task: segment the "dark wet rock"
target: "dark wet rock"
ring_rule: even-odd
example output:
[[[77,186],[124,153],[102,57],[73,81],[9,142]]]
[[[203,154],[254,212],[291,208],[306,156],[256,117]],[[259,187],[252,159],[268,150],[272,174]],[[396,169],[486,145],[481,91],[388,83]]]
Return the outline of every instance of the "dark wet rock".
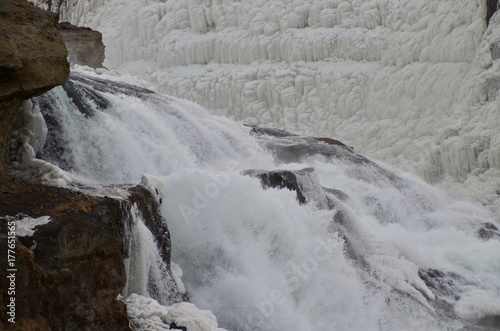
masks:
[[[136,206],[141,215],[145,225],[153,235],[158,249],[162,260],[170,271],[171,259],[171,244],[170,233],[166,221],[160,211],[160,204],[149,190],[142,185],[126,188],[130,195],[127,201]],[[156,282],[153,280],[148,281],[148,291],[149,295],[160,303],[169,305],[183,301],[188,301],[189,297],[188,293],[182,293],[177,290],[177,286],[171,274],[164,278],[166,287],[170,289],[168,294],[162,293],[158,290]]]
[[[76,84],[71,80],[69,80],[62,86],[68,97],[80,112],[81,113],[86,116],[94,116],[94,108],[96,107],[100,110],[106,109],[110,106],[110,102],[92,89],[84,85]],[[91,101],[92,103],[88,102]]]
[[[486,14],[486,23],[489,24],[489,22],[494,13],[497,11],[498,5],[498,0],[486,0],[487,11]]]
[[[70,79],[73,84],[80,86],[81,89],[91,90],[118,95],[122,94],[131,95],[143,99],[149,96],[153,96],[156,94],[154,92],[148,89],[141,87],[124,83],[113,81],[107,80],[103,78],[93,77],[75,72],[71,72]]]
[[[338,140],[326,137],[313,137],[315,140],[326,143],[330,145],[335,145],[350,148],[352,151],[353,149],[353,148],[346,145],[340,141]]]
[[[430,290],[435,294],[435,300],[430,303],[435,309],[441,320],[457,320],[458,318],[454,311],[454,303],[459,300],[461,295],[459,288],[467,285],[468,281],[456,273],[450,272],[445,272],[435,269],[421,270],[418,272],[419,276]],[[474,326],[480,325],[476,322],[472,323],[465,321],[463,322],[468,325],[466,330],[474,330]]]
[[[500,232],[497,226],[496,227],[493,223],[487,222],[488,223],[483,223],[477,231],[476,229],[476,233],[479,238],[486,241],[486,240],[495,239],[500,240]]]
[[[154,92],[143,88],[127,84],[89,76],[74,72],[70,74],[70,78],[62,87],[64,91],[72,101],[72,106],[86,117],[93,116],[96,111],[106,111],[111,104],[103,93],[133,95],[139,98],[155,98]],[[65,137],[65,133],[61,131],[61,118],[57,116],[56,111],[58,97],[54,90],[32,99],[33,103],[38,106],[47,124],[48,132],[43,150],[37,154],[37,157],[55,164],[65,170],[70,170],[73,166],[73,161],[70,153],[66,153],[67,141]]]
[[[252,127],[252,132],[264,146],[268,148],[280,161],[287,163],[294,162],[298,162],[308,157],[315,155],[320,155],[329,158],[345,159],[355,164],[365,164],[376,165],[365,157],[355,153],[351,147],[349,147],[337,140],[329,138],[324,138],[304,137],[292,134],[282,130],[256,127]]]
[[[130,330],[125,305],[116,298],[123,290],[127,280],[124,259],[130,258],[136,218],[134,212],[139,212],[147,228],[152,232],[165,265],[170,266],[170,234],[165,221],[159,211],[159,204],[150,192],[143,186],[128,187],[129,199],[118,199],[95,196],[60,188],[24,183],[21,185],[13,185],[10,191],[0,193],[0,226],[2,233],[6,233],[7,222],[13,220],[21,228],[22,219],[28,217],[50,216],[50,223],[37,226],[34,234],[17,238],[16,253],[16,279],[24,286],[19,286],[16,295],[16,325],[27,325],[28,329],[77,330]],[[187,295],[178,291],[173,277],[167,287],[173,290],[164,297],[154,299],[172,303],[187,300]],[[6,272],[3,268],[0,272],[0,285],[2,289],[6,288]],[[148,285],[150,294],[155,297],[155,284],[152,280]],[[0,291],[0,301],[5,303],[9,298],[5,291]],[[0,263],[7,265],[6,257],[3,253]],[[3,248],[7,244],[4,236],[0,241]],[[5,308],[0,308],[0,313],[5,316]]]
[[[369,182],[384,182],[402,191],[411,190],[414,186],[394,173],[378,165],[366,157],[354,152],[352,148],[333,139],[328,143],[323,140],[331,138],[317,138],[305,137],[289,134],[285,131],[272,129],[253,127],[253,132],[260,144],[270,151],[278,161],[285,163],[307,163],[310,157],[316,157],[324,158],[328,161],[346,164],[346,174],[350,177]],[[426,202],[424,197],[421,193],[422,201],[418,201],[430,206],[431,202]],[[417,191],[411,194],[419,194]]]
[[[485,86],[487,99],[490,100],[495,100],[497,96],[498,91],[500,88],[500,76],[498,75],[494,75],[496,76],[491,76],[486,78],[486,82]],[[494,47],[492,43],[492,54],[495,59],[498,59],[500,56],[500,40],[495,45]]]
[[[287,131],[280,129],[271,128],[267,128],[249,125],[245,125],[252,128],[251,131],[252,134],[262,135],[266,135],[276,137],[285,137],[298,136]]]
[[[174,330],[187,331],[187,328],[183,326],[178,326],[174,323],[173,323],[171,324],[170,325],[170,329]]]
[[[171,249],[170,233],[166,221],[160,212],[160,205],[149,190],[141,185],[139,185],[126,189],[131,194],[128,200],[132,203],[136,204],[143,217],[145,225],[152,233],[160,249],[160,253],[165,263],[170,267]]]
[[[68,61],[73,64],[85,65],[94,68],[102,68],[105,56],[105,47],[102,41],[102,34],[99,32],[86,27],[78,27],[66,22],[61,22],[59,25],[61,34],[68,51]]]
[[[66,147],[68,143],[67,139],[62,129],[61,121],[54,112],[54,106],[57,101],[52,94],[44,94],[43,96],[31,99],[34,104],[38,106],[42,113],[48,130],[45,143],[41,151],[38,151],[36,157],[57,165],[63,170],[70,171],[73,166],[73,161],[66,155]]]
[[[490,315],[492,316],[487,316],[480,319],[475,322],[476,325],[482,327],[481,330],[479,327],[478,330],[487,331],[489,331],[500,330],[500,315]]]
[[[72,72],[68,81],[63,86],[64,91],[71,100],[74,106],[85,116],[92,116],[96,110],[103,111],[110,107],[111,103],[102,93],[133,95],[140,98],[144,98],[150,95],[154,95],[153,91],[140,87],[114,81],[83,75],[76,72]],[[44,106],[41,110],[43,114],[47,113],[46,107],[50,108],[53,107],[51,100],[44,102],[44,99],[51,97],[51,93],[38,97],[38,103]]]
[[[264,188],[279,188],[281,189],[286,188],[295,191],[297,195],[297,200],[302,204],[306,203],[306,198],[298,182],[297,178],[297,174],[291,171],[285,170],[270,171],[260,170],[248,170],[241,173],[245,175],[249,175],[253,177],[259,178]],[[314,170],[311,168],[307,168],[302,170],[298,170],[301,172],[310,172]]]
[[[126,283],[126,277],[123,258],[127,256],[127,247],[126,228],[130,227],[131,220],[127,205],[115,199],[95,197],[65,189],[25,183],[21,185],[13,184],[10,191],[0,193],[0,225],[2,233],[6,233],[7,222],[15,222],[19,231],[25,217],[37,218],[43,216],[50,216],[50,222],[36,227],[34,234],[17,238],[15,251],[16,259],[16,281],[18,285],[16,289],[16,324],[5,324],[5,304],[10,297],[5,291],[1,291],[0,313],[6,330],[16,329],[25,330],[130,330],[125,305],[116,299]],[[6,289],[6,269],[0,269],[0,288]],[[0,264],[7,265],[6,256],[2,253]],[[7,244],[4,236],[0,241],[2,248]]]
[[[449,297],[459,300],[459,292],[455,284],[455,283],[459,278],[458,274],[450,273],[446,273],[439,270],[433,269],[426,270],[419,270],[419,276],[425,283],[433,292],[434,294],[445,297]]]
[[[241,173],[260,179],[261,183],[264,188],[279,188],[281,189],[286,188],[292,191],[295,191],[297,196],[297,200],[302,204],[315,201],[314,202],[322,204],[326,203],[324,193],[319,185],[315,185],[314,179],[310,179],[315,169],[311,168],[305,168],[300,170],[277,170],[273,171],[259,170],[247,170]]]

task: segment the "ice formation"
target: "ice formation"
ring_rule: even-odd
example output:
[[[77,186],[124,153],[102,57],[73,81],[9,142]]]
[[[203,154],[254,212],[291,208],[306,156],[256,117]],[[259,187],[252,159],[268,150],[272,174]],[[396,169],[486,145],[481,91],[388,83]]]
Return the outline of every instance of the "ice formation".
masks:
[[[17,177],[34,182],[63,187],[72,182],[71,175],[67,173],[57,166],[53,164],[36,157],[44,146],[47,133],[47,128],[43,117],[38,106],[34,104],[29,100],[24,102],[20,109],[20,113],[17,120],[18,124],[18,128],[13,133],[11,148],[11,161],[14,173]]]
[[[61,8],[61,19],[102,31],[106,47],[106,66],[143,78],[156,91],[192,100],[219,114],[248,123],[283,128],[302,134],[338,138],[358,151],[415,173],[431,182],[440,182],[453,193],[475,199],[493,208],[500,217],[498,192],[500,188],[500,107],[496,97],[500,79],[497,70],[500,63],[494,47],[500,40],[500,18],[494,16],[486,30],[486,0],[346,0],[255,1],[197,0],[138,1],[134,0],[67,0]]]
[[[171,325],[182,327],[190,331],[226,331],[218,327],[216,317],[209,311],[197,309],[193,304],[185,302],[180,303],[170,306],[164,306],[159,304],[156,300],[133,293],[124,300],[127,305],[128,313],[132,321],[133,327],[137,330],[160,331],[171,329],[180,330]]]

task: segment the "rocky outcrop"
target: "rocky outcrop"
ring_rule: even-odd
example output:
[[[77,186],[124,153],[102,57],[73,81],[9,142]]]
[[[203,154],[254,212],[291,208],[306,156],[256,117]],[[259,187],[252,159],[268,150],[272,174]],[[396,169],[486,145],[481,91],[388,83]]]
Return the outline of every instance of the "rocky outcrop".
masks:
[[[248,175],[260,179],[261,183],[264,188],[277,188],[281,189],[286,188],[289,190],[296,192],[297,199],[299,203],[304,204],[308,202],[308,194],[307,190],[310,188],[305,187],[303,182],[299,179],[305,177],[314,172],[314,168],[304,168],[306,169],[292,171],[290,170],[278,170],[274,171],[256,170],[248,170],[243,172],[244,175]]]
[[[162,245],[163,260],[169,265],[170,247],[170,238],[164,221],[154,209],[158,207],[150,193],[144,188],[131,189],[130,197],[135,201],[92,196],[65,189],[27,183],[13,178],[8,172],[9,152],[13,128],[19,107],[24,100],[37,96],[66,81],[69,75],[69,66],[66,49],[58,28],[56,15],[39,9],[22,0],[4,0],[0,6],[0,234],[0,246],[2,250],[0,257],[0,330],[130,330],[125,304],[116,298],[126,284],[126,270],[124,260],[129,254],[132,217],[132,204],[136,204],[150,227],[157,231],[157,239]],[[28,224],[41,217],[46,221],[35,227]],[[7,255],[8,244],[12,251]],[[15,281],[6,277],[14,275]]]
[[[126,283],[126,276],[123,259],[128,253],[126,230],[130,225],[129,208],[125,203],[115,199],[96,197],[65,189],[24,183],[24,185],[12,186],[10,191],[0,193],[0,221],[1,233],[7,233],[7,225],[15,224],[16,244],[14,251],[15,260],[14,264],[16,285],[14,296],[5,291],[1,291],[0,313],[3,319],[6,315],[5,308],[11,297],[15,298],[15,324],[2,321],[7,330],[129,330],[125,305],[116,299]],[[49,222],[32,228],[33,233],[27,230],[31,221],[43,216],[51,217]],[[8,288],[6,271],[3,267],[0,272],[0,288],[4,289]],[[0,265],[7,266],[7,256],[2,253]]]
[[[421,269],[418,274],[428,287],[435,294],[436,298],[433,303],[433,305],[436,309],[436,313],[440,316],[441,320],[447,320],[457,321],[459,319],[454,310],[454,304],[460,299],[461,295],[458,285],[462,287],[470,281],[453,272],[445,272],[434,269],[421,270]],[[459,330],[484,331],[492,331],[500,329],[500,315],[487,315],[475,320],[461,320],[464,324],[463,328]]]
[[[136,204],[142,215],[146,226],[152,233],[156,241],[160,251],[161,256],[168,266],[170,265],[171,251],[171,247],[170,234],[166,222],[160,212],[160,204],[152,195],[150,191],[143,186],[138,186],[130,187],[128,190],[131,194],[129,201]]]
[[[99,32],[86,27],[78,27],[66,22],[62,22],[60,25],[61,34],[68,50],[68,58],[70,63],[74,64],[85,65],[94,68],[99,68],[103,67],[104,56],[105,47],[102,41],[102,34]]]
[[[377,172],[381,178],[385,178],[395,185],[404,187],[407,183],[390,171],[386,170],[367,158],[354,152],[352,148],[335,139],[327,138],[304,137],[288,133],[287,131],[269,128],[252,127],[250,133],[258,139],[274,156],[278,161],[286,163],[298,163],[307,162],[307,158],[314,156],[322,156],[328,159],[337,160],[343,160],[352,164],[352,173],[356,172],[359,178],[366,177],[363,173],[365,166],[369,166],[371,170]],[[356,168],[357,164],[364,167]],[[367,178],[371,175],[368,174]]]
[[[349,148],[353,149],[352,148],[346,145],[340,141],[338,140],[326,137],[315,137],[313,138],[317,140],[331,145],[336,145],[345,147]]]
[[[69,65],[67,61],[67,52],[57,27],[57,18],[55,14],[43,11],[23,0],[4,0],[0,6],[0,172],[5,171],[8,160],[8,151],[13,124],[17,109],[23,100],[42,94],[55,86],[63,84],[67,80],[69,73]]]
[[[481,239],[485,241],[492,239],[495,239],[500,240],[500,230],[492,223],[488,222],[480,225],[480,226],[476,231],[476,235]]]
[[[165,265],[170,265],[170,235],[165,221],[159,212],[158,203],[150,192],[143,186],[128,187],[128,199],[93,196],[60,188],[30,184],[14,187],[8,192],[0,192],[0,233],[8,233],[8,226],[15,224],[16,242],[14,263],[16,284],[15,295],[15,325],[2,320],[3,326],[8,330],[130,330],[125,304],[117,299],[127,283],[126,269],[124,260],[130,257],[134,224],[134,207],[141,213],[145,225],[153,234],[158,244]],[[11,296],[7,291],[0,291],[0,314],[5,318]],[[0,272],[0,289],[8,288],[8,271],[3,267]],[[47,217],[47,223],[28,228],[30,222],[41,217]],[[6,254],[0,256],[0,264],[6,266],[8,262]],[[185,298],[174,290],[171,294],[178,301]],[[0,239],[2,245],[6,239]]]

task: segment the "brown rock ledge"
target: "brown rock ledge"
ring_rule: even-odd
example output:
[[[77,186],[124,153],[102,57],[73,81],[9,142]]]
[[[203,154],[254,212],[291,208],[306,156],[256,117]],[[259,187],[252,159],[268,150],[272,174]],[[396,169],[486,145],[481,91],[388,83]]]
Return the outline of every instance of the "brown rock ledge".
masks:
[[[17,110],[23,100],[39,95],[56,86],[63,84],[69,76],[69,64],[67,60],[67,51],[57,27],[57,15],[41,10],[24,0],[2,0],[0,4],[0,172],[5,171],[8,163],[8,151],[13,124]]]
[[[130,206],[119,200],[92,196],[66,189],[12,181],[0,189],[0,244],[2,251],[0,255],[0,313],[2,317],[0,329],[17,330],[130,330],[125,304],[116,299],[126,283],[126,276],[123,259],[128,253],[128,245],[125,232],[131,221],[129,217]],[[7,281],[7,250],[6,246],[7,222],[17,215],[18,219],[28,215],[33,218],[49,215],[52,221],[39,227],[32,236],[17,237],[15,253],[16,281],[16,324],[6,322],[6,307],[10,297],[5,289],[9,287]],[[21,222],[17,222],[18,230]]]

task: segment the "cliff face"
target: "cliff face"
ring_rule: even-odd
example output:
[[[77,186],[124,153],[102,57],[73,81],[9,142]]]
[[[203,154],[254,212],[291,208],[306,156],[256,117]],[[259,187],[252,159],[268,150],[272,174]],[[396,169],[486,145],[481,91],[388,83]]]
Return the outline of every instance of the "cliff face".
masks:
[[[126,274],[123,259],[128,256],[132,201],[97,197],[65,189],[27,183],[14,178],[9,173],[9,151],[14,123],[19,107],[24,100],[37,96],[66,81],[69,75],[68,54],[59,30],[56,15],[39,9],[23,0],[3,0],[0,5],[0,249],[0,330],[130,330],[125,304],[116,299],[126,283]],[[140,200],[154,200],[144,188]],[[170,237],[166,231],[165,242],[169,244]],[[36,227],[31,223],[40,221],[44,223]],[[165,250],[165,257],[169,256],[169,245]]]
[[[14,226],[16,237],[13,259],[4,253],[0,254],[0,265],[14,269],[14,295],[6,290],[12,286],[8,277],[12,273],[6,268],[0,268],[0,330],[35,330],[130,330],[125,303],[116,299],[126,286],[127,278],[124,259],[131,257],[134,223],[134,207],[140,212],[146,226],[153,234],[161,249],[162,259],[168,267],[170,263],[170,235],[164,219],[159,213],[159,205],[149,190],[142,186],[128,188],[128,199],[93,196],[61,188],[25,183],[18,185],[12,184],[7,191],[0,191],[0,233],[8,234]],[[185,299],[184,295],[177,292],[172,284],[171,298],[161,298],[176,301]],[[14,315],[9,315],[11,299],[15,302]],[[6,253],[5,239],[0,239],[3,248]],[[15,323],[8,322],[13,316]]]
[[[0,193],[0,225],[2,233],[8,233],[7,225],[15,224],[16,242],[14,253],[15,296],[9,295],[8,291],[2,291],[0,308],[2,317],[11,317],[6,310],[11,297],[15,297],[15,324],[3,321],[7,330],[129,330],[125,304],[115,299],[126,283],[126,277],[123,259],[127,255],[126,230],[130,225],[129,205],[116,199],[94,197],[60,188],[24,183],[7,192]],[[2,268],[0,272],[0,288],[5,289],[9,288],[8,278],[9,272]],[[44,216],[49,216],[48,223],[34,227],[29,224]],[[8,265],[7,257],[3,252],[0,258],[2,266]]]
[[[104,60],[104,54],[105,48],[102,39],[102,34],[89,28],[83,27],[78,27],[66,22],[60,23],[60,31],[69,53],[69,62],[73,64],[86,65],[95,68],[101,68]]]
[[[69,73],[69,64],[67,60],[67,51],[57,27],[57,18],[55,14],[43,11],[23,0],[4,0],[0,6],[0,172],[5,171],[8,160],[8,151],[13,123],[17,109],[23,100],[42,94],[55,86],[63,84],[67,80]]]

